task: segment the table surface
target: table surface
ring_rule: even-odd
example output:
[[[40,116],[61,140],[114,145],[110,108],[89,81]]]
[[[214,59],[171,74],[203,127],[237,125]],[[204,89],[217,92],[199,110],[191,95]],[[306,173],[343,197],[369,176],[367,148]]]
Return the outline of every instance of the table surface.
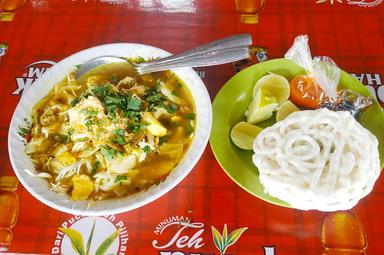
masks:
[[[268,48],[268,59],[281,57],[291,45],[295,36],[302,34],[308,34],[313,55],[326,55],[332,57],[342,69],[355,74],[380,100],[384,100],[384,69],[384,5],[381,1],[323,0],[268,0],[257,24],[242,24],[233,0],[131,0],[124,4],[113,4],[92,0],[85,1],[75,0],[35,0],[26,2],[24,7],[17,11],[14,20],[10,22],[0,22],[0,43],[9,44],[6,54],[0,58],[0,96],[2,103],[0,118],[0,175],[14,175],[8,154],[7,141],[9,123],[22,92],[17,87],[32,80],[50,64],[36,64],[37,61],[58,61],[76,52],[96,45],[119,42],[134,42],[152,45],[174,53],[178,53],[204,43],[227,36],[240,33],[251,33],[254,44]],[[65,214],[44,205],[33,197],[20,184],[17,190],[20,208],[17,223],[12,230],[13,238],[9,248],[9,252],[43,254],[76,254],[70,246],[69,240],[58,228],[62,226],[78,228],[86,243],[93,220],[97,221],[95,247],[109,235],[108,230],[118,226],[127,231],[128,236],[122,232],[106,254],[125,254],[220,254],[212,239],[211,225],[221,231],[226,223],[229,232],[244,227],[248,228],[234,244],[227,249],[226,254],[312,254],[365,254],[351,251],[326,251],[321,242],[322,223],[325,217],[353,218],[363,226],[368,244],[366,254],[384,254],[384,179],[380,178],[369,196],[363,199],[350,212],[340,212],[336,215],[313,211],[301,211],[272,205],[253,196],[236,185],[225,173],[216,161],[208,144],[205,152],[190,174],[175,188],[159,199],[143,207],[126,213],[103,217],[84,217]],[[212,100],[218,91],[235,72],[231,64],[199,69]],[[353,225],[341,227],[336,234],[340,236],[333,241],[347,245],[357,235],[365,236]],[[195,227],[183,228],[184,224],[167,226],[172,220],[180,221],[181,217],[188,218]],[[353,5],[357,2],[369,2],[377,6],[369,7]],[[29,64],[33,67],[40,67],[35,74],[30,72]],[[159,233],[156,228],[163,223],[163,232]]]

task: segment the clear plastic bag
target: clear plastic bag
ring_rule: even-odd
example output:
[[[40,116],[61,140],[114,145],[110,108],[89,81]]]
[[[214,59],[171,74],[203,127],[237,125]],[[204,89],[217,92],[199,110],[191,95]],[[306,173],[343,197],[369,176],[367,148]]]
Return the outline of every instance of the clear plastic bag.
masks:
[[[374,100],[373,97],[365,97],[351,90],[347,89],[343,89],[339,91],[338,91],[336,99],[334,101],[322,104],[321,107],[327,108],[334,111],[346,111],[350,112],[356,119],[358,117],[362,110],[372,104],[373,104]]]
[[[300,75],[291,80],[290,85],[292,93],[291,94],[291,98],[293,102],[303,107],[313,109],[319,108],[320,105],[331,100],[336,98],[336,90],[340,77],[340,70],[334,61],[328,57],[318,57],[312,58],[308,43],[308,35],[302,35],[295,38],[294,44],[292,46],[285,55],[285,58],[291,60],[304,68],[308,74],[304,75]]]
[[[337,87],[340,79],[341,70],[333,60],[329,57],[324,56],[312,58],[308,43],[308,35],[301,35],[296,37],[294,43],[285,55],[285,58],[290,60],[301,66],[305,69],[307,74],[295,76],[290,82],[290,90],[291,88],[290,100],[297,105],[305,108],[314,109],[321,107],[325,107],[331,110],[341,110],[348,111],[356,117],[361,110],[373,103],[372,98],[366,98],[350,90],[345,90],[337,91]]]

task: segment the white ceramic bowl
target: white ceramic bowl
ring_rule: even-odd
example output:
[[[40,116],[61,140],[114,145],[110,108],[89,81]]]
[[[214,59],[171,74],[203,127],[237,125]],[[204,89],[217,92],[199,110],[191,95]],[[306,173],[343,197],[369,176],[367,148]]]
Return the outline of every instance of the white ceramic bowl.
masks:
[[[196,125],[195,136],[188,150],[182,160],[164,181],[158,185],[153,186],[148,190],[123,198],[99,201],[95,202],[88,209],[88,201],[71,201],[68,196],[50,191],[47,180],[29,174],[26,169],[33,173],[37,173],[32,162],[24,151],[24,142],[17,133],[19,127],[24,125],[24,118],[30,119],[31,111],[34,105],[46,95],[56,83],[60,81],[77,65],[99,56],[111,55],[132,58],[140,56],[146,59],[156,57],[164,57],[170,55],[170,53],[155,47],[140,44],[118,43],[98,46],[81,51],[64,59],[52,67],[33,84],[29,89],[25,91],[15,111],[9,128],[8,145],[11,163],[17,176],[26,189],[35,197],[48,206],[67,213],[96,216],[125,212],[142,206],[149,203],[163,195],[174,187],[189,173],[199,160],[207,144],[211,128],[212,116],[211,102],[206,87],[195,71],[191,68],[176,68],[171,70],[188,86],[196,105]]]

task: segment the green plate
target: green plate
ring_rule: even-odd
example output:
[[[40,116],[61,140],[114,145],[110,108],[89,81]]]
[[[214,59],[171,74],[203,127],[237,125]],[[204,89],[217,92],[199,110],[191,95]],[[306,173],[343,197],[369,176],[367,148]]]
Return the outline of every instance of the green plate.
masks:
[[[296,75],[305,73],[301,67],[286,59],[275,59],[252,66],[240,72],[233,77],[224,85],[215,98],[213,105],[213,124],[210,139],[210,143],[216,158],[226,173],[241,187],[253,195],[271,203],[283,206],[290,207],[290,205],[269,195],[264,192],[264,188],[259,181],[259,174],[257,169],[252,162],[252,151],[246,151],[238,148],[230,141],[230,129],[237,123],[245,119],[244,114],[252,97],[253,88],[257,80],[269,72],[271,72],[285,76],[288,80],[292,79]],[[384,164],[384,114],[379,104],[376,102],[371,106],[365,110],[358,120],[362,125],[373,133],[377,138],[379,142],[379,149],[381,168]],[[368,89],[355,78],[343,71],[340,78],[339,88],[347,88],[366,96],[370,95]],[[275,122],[273,117],[257,126],[265,127],[271,125]]]

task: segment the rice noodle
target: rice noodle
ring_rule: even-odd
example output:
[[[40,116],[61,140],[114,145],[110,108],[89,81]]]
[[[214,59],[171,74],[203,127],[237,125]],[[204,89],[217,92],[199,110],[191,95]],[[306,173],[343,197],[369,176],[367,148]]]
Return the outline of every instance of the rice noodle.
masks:
[[[56,177],[55,179],[57,182],[63,179],[64,178],[72,176],[75,174],[79,175],[82,165],[85,165],[88,169],[88,170],[92,168],[92,167],[88,161],[84,159],[81,159],[73,164],[60,170],[60,172]]]
[[[323,109],[312,111],[302,111],[293,113],[288,117],[272,126],[265,129],[259,134],[254,142],[253,148],[254,152],[253,159],[254,164],[258,167],[260,175],[260,181],[264,186],[267,193],[291,204],[294,208],[306,210],[313,209],[324,211],[346,210],[354,206],[357,202],[371,191],[380,173],[380,163],[378,149],[378,142],[375,136],[362,126],[347,112],[335,112]]]

